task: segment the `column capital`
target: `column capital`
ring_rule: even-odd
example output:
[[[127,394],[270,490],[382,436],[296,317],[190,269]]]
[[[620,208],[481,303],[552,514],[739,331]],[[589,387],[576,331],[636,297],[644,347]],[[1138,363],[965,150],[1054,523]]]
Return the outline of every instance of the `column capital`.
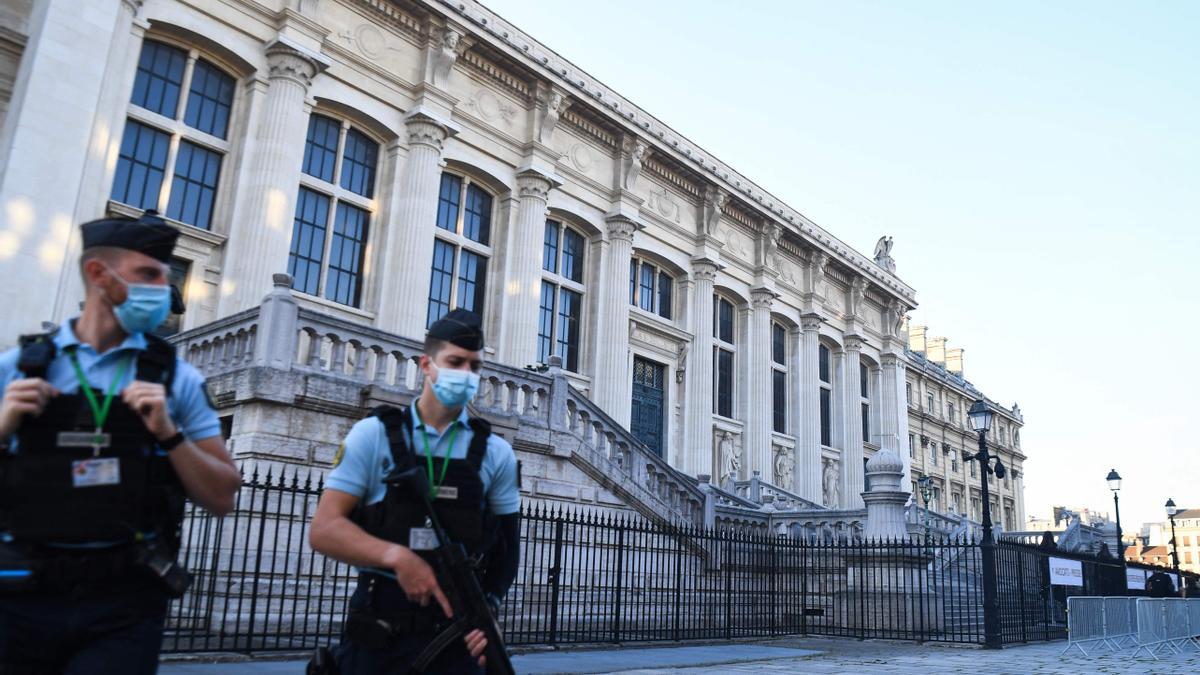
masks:
[[[268,64],[269,80],[287,80],[298,84],[307,91],[316,75],[326,69],[331,63],[327,57],[313,52],[281,36],[269,43],[265,49]]]
[[[518,197],[532,197],[544,201],[548,200],[550,191],[555,187],[555,181],[550,177],[535,169],[527,169],[517,173]]]
[[[766,288],[756,288],[751,291],[751,304],[754,310],[770,310],[773,305],[774,301],[778,296],[774,291]]]
[[[903,368],[904,363],[903,358],[901,355],[893,353],[885,353],[880,356],[881,367],[891,369],[899,367]]]
[[[144,4],[144,0],[121,0],[121,3],[130,10],[132,14],[136,17],[141,8]]]
[[[406,128],[409,146],[422,145],[433,148],[439,153],[443,150],[445,140],[456,133],[457,129],[436,117],[418,108],[405,116],[404,121]]]
[[[854,334],[849,334],[844,336],[844,349],[849,352],[860,352],[866,341],[864,337]]]
[[[634,235],[641,227],[636,221],[624,215],[616,214],[606,218],[607,230],[610,241],[625,241],[631,243]]]
[[[704,281],[713,282],[721,268],[720,264],[710,259],[692,259],[692,277],[697,281]]]
[[[824,318],[816,313],[807,313],[802,315],[801,316],[801,327],[804,332],[817,332],[822,324],[824,323]]]

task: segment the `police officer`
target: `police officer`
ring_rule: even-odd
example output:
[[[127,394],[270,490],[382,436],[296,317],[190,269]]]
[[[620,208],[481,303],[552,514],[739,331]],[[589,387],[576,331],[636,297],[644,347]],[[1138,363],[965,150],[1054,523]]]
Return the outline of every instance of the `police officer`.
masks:
[[[516,575],[519,528],[518,467],[512,447],[481,420],[469,417],[465,407],[478,390],[484,343],[480,317],[466,310],[454,310],[429,328],[420,362],[425,382],[419,398],[408,408],[381,407],[353,426],[339,450],[311,526],[310,541],[314,549],[360,568],[359,584],[351,600],[343,638],[334,653],[342,674],[406,673],[453,612],[440,586],[430,551],[439,544],[410,489],[383,481],[393,471],[414,468],[426,472],[437,512],[450,537],[480,559],[480,582],[495,611]],[[438,656],[427,672],[446,673],[482,673],[486,638],[476,629]]]
[[[151,211],[139,218],[113,217],[81,225],[83,248],[80,265],[87,293],[82,313],[49,334],[21,337],[21,346],[0,354],[0,384],[4,392],[0,413],[0,673],[136,674],[156,672],[168,597],[182,593],[190,578],[175,562],[185,494],[218,516],[230,512],[241,480],[221,438],[219,422],[197,370],[178,358],[169,344],[151,334],[164,320],[172,302],[167,265],[179,233]]]

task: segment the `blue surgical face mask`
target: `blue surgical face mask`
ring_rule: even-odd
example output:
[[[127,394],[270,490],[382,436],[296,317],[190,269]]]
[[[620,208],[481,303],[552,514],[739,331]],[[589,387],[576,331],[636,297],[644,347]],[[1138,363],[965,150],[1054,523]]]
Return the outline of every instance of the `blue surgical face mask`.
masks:
[[[462,407],[471,401],[478,391],[480,384],[480,375],[469,371],[454,369],[442,369],[432,363],[431,364],[437,376],[433,384],[434,394],[442,404],[449,408],[458,408]]]
[[[114,313],[118,322],[128,334],[136,334],[150,332],[158,328],[166,319],[170,310],[171,298],[169,285],[136,284],[125,281],[109,267],[109,272],[127,288],[127,299],[119,305],[114,306]]]

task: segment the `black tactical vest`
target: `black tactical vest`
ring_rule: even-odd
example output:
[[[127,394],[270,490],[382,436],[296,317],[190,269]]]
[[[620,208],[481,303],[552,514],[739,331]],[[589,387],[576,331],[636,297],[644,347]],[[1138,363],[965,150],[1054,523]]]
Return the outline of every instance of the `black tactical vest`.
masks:
[[[491,430],[490,425],[482,419],[471,418],[468,423],[473,432],[466,459],[449,459],[445,480],[433,505],[450,539],[463,545],[470,556],[481,557],[491,539],[485,536],[484,522],[486,505],[480,472]],[[389,483],[383,499],[371,505],[359,504],[352,519],[368,533],[378,538],[408,546],[410,528],[425,526],[425,514],[419,496],[406,489]],[[417,466],[426,471],[425,457],[409,448],[408,438],[417,446],[410,410],[381,405],[369,414],[379,418],[386,431],[396,473]],[[433,563],[432,552],[416,551],[429,562]],[[440,474],[442,458],[438,455],[434,460],[436,472]]]
[[[98,457],[119,459],[119,483],[75,487],[73,472],[78,471],[78,462],[94,458],[92,447],[71,447],[63,432],[93,433],[95,425],[87,399],[82,392],[55,396],[38,417],[26,417],[17,432],[18,445],[15,454],[0,453],[0,531],[6,531],[18,542],[45,543],[133,542],[154,533],[176,549],[186,495],[167,457],[156,452],[156,442],[135,411],[115,396],[103,431],[112,436],[108,446],[101,449]],[[175,348],[160,338],[147,336],[148,348],[137,356],[135,379],[162,384],[170,391],[175,366]],[[28,377],[44,377],[49,364],[56,356],[52,347],[47,351],[45,335],[22,339],[22,355],[18,368]],[[93,390],[101,401],[105,392]]]

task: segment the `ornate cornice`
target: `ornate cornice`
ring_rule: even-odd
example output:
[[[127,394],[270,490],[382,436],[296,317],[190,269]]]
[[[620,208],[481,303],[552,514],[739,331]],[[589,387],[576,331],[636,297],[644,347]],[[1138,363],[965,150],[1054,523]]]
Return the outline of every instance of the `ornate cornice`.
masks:
[[[762,218],[774,220],[804,237],[812,246],[837,257],[849,269],[869,277],[882,288],[911,301],[914,290],[876,265],[874,261],[838,239],[657,119],[587,74],[575,65],[540,43],[475,0],[426,0],[430,5],[468,27],[500,53],[572,93],[574,98],[628,133],[635,133],[653,143],[655,153],[666,155],[702,176],[709,182],[735,196],[754,217],[744,214],[730,215],[736,220]]]

